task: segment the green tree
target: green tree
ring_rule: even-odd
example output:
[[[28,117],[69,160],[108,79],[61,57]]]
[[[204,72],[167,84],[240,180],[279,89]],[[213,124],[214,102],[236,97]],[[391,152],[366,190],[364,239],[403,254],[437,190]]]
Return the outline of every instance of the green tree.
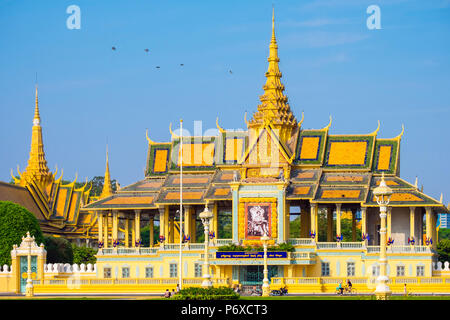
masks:
[[[441,229],[441,227],[438,232],[438,238],[439,240],[450,239],[450,228],[445,228]]]
[[[90,247],[76,246],[75,243],[72,247],[73,253],[73,263],[78,264],[94,264],[96,263],[96,259],[95,255],[97,254],[97,251]]]
[[[94,176],[89,182],[89,184],[92,183],[92,188],[90,194],[92,196],[98,196],[101,194],[103,187],[104,180],[104,176]],[[114,192],[116,191],[116,181],[115,179],[111,181],[113,193]]]
[[[219,221],[218,226],[218,233],[215,238],[222,239],[231,239],[232,237],[232,217],[231,212],[226,212],[228,213],[219,214],[218,217]],[[202,229],[203,231],[203,227],[202,225]]]
[[[84,186],[85,184],[85,182],[75,182],[74,187],[74,188],[78,189]],[[74,181],[65,180],[61,180],[61,184],[64,185],[70,184]]]
[[[290,221],[289,231],[290,235],[290,238],[300,238],[301,219],[300,215],[299,215],[295,217],[295,219]]]
[[[72,246],[69,241],[63,238],[49,236],[44,238],[44,242],[45,248],[47,252],[47,263],[67,263],[72,264],[74,259],[73,253]]]
[[[343,236],[343,240],[341,241],[348,242],[352,242],[352,220],[350,219],[341,219],[341,231]],[[356,241],[361,241],[362,237],[361,230],[357,228],[356,229]]]
[[[141,246],[145,247],[149,247],[150,243],[150,226],[148,225],[144,227],[142,227],[140,232]],[[153,243],[155,244],[160,241],[159,240],[160,229],[158,225],[154,225],[154,230]]]
[[[14,244],[20,245],[23,237],[29,231],[31,236],[35,236],[35,240],[38,245],[44,242],[44,238],[36,218],[33,214],[23,207],[17,204],[7,201],[0,201],[0,265],[11,265],[11,251]]]
[[[450,240],[446,239],[439,241],[439,243],[437,245],[438,260],[442,262],[449,261],[450,261]]]

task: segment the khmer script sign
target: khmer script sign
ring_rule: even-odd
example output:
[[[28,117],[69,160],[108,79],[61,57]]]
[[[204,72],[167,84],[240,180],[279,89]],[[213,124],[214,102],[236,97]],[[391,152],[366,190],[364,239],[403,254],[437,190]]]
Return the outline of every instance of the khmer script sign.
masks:
[[[260,259],[264,258],[264,252],[216,252],[216,259]],[[267,257],[270,258],[287,258],[287,252],[267,252]]]

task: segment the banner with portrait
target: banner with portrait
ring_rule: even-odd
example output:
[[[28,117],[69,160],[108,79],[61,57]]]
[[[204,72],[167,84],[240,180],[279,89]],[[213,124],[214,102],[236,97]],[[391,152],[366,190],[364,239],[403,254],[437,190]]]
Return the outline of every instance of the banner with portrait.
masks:
[[[271,224],[272,208],[272,203],[260,203],[247,202],[245,205],[245,239],[260,239],[263,235],[267,234],[267,236],[271,237],[272,228]]]

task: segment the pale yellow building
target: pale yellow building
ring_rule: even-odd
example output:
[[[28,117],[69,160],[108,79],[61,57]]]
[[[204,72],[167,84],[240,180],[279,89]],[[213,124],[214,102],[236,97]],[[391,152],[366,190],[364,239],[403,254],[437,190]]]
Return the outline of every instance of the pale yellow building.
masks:
[[[393,192],[388,208],[387,225],[389,242],[387,252],[390,282],[393,292],[403,292],[405,283],[413,290],[419,292],[450,292],[450,270],[436,266],[436,214],[449,211],[441,202],[425,194],[415,186],[400,178],[400,144],[403,133],[389,139],[378,139],[379,124],[375,131],[358,135],[330,135],[331,121],[324,128],[314,130],[301,128],[305,117],[298,121],[292,112],[282,85],[274,20],[273,21],[266,80],[257,110],[247,122],[247,131],[223,130],[217,120],[217,135],[208,136],[182,137],[171,129],[171,142],[154,142],[148,136],[147,175],[141,180],[114,193],[110,189],[109,169],[107,164],[104,192],[99,200],[85,204],[79,209],[80,216],[89,217],[99,250],[94,272],[80,275],[79,286],[71,292],[161,292],[179,283],[179,271],[182,267],[182,286],[199,286],[202,282],[204,255],[203,227],[198,216],[207,206],[213,214],[211,227],[209,257],[213,285],[232,285],[253,286],[262,284],[263,259],[259,249],[249,254],[250,247],[261,245],[261,238],[265,233],[271,238],[270,245],[279,247],[268,256],[269,276],[272,287],[288,286],[289,292],[334,292],[337,282],[350,278],[358,292],[373,292],[379,271],[380,229],[379,209],[372,190],[379,185],[382,173]],[[35,280],[36,292],[65,292],[73,272],[47,273],[40,279]],[[180,237],[179,209],[182,190],[183,225],[182,264],[179,263]],[[343,239],[342,218],[351,219],[351,239]],[[142,247],[141,228],[149,225],[150,247]],[[299,237],[291,238],[291,222],[300,218]],[[326,218],[326,232],[319,231],[319,217],[323,213]],[[232,251],[230,244],[244,246],[240,251]],[[157,226],[159,230],[159,241],[153,241]],[[291,244],[294,248],[287,250],[284,244]]]

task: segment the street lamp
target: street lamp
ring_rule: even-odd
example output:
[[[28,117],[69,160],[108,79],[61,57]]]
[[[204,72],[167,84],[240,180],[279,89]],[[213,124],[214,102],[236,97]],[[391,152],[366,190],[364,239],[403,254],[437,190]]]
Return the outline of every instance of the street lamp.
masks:
[[[27,239],[26,237],[28,247],[27,262],[28,266],[27,267],[27,273],[26,292],[26,297],[33,297],[34,295],[34,289],[32,279],[31,260],[31,250],[32,244],[34,240],[34,235],[32,239],[29,232],[27,232]]]
[[[201,220],[204,227],[205,243],[204,259],[203,278],[202,287],[208,288],[212,287],[211,277],[209,273],[209,228],[210,222],[213,217],[213,213],[209,211],[208,206],[208,204],[205,204],[205,208],[204,211],[199,214],[199,216]]]
[[[262,290],[262,296],[266,297],[270,295],[270,287],[268,279],[268,275],[267,258],[267,248],[268,242],[270,239],[266,234],[263,235],[260,240],[262,241],[264,250],[264,270],[263,272],[264,276]]]
[[[392,189],[387,186],[384,177],[384,172],[383,174],[379,186],[373,190],[373,194],[375,197],[377,202],[380,207],[380,218],[381,222],[380,231],[380,254],[379,258],[380,268],[380,273],[377,279],[377,284],[376,288],[375,293],[377,300],[386,300],[390,297],[391,291],[388,285],[389,279],[386,272],[387,266],[386,243],[386,217],[387,207],[390,201],[391,196],[393,193]]]

